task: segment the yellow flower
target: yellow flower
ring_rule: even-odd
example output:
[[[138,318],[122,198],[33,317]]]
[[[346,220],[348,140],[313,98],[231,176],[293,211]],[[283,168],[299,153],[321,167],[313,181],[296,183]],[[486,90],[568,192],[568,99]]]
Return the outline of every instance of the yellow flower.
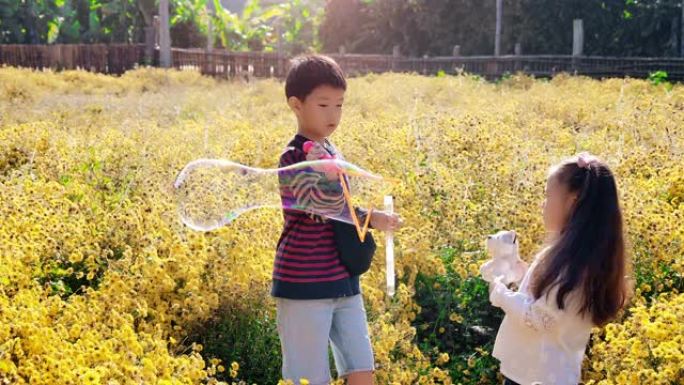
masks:
[[[72,253],[69,257],[69,261],[72,263],[78,263],[82,261],[83,259],[83,255],[79,253]]]
[[[456,313],[454,313],[452,312],[449,317],[449,319],[453,322],[461,323],[463,321],[463,317]]]
[[[475,367],[476,363],[476,357],[474,355],[470,355],[467,361],[467,363],[469,368],[471,368]]]
[[[8,360],[4,359],[0,359],[0,373],[14,373],[16,370],[14,363]]]
[[[475,263],[470,263],[468,266],[468,271],[471,276],[477,276],[480,274],[479,271],[479,265]]]
[[[81,375],[80,378],[81,383],[85,385],[100,385],[101,380],[100,376],[98,372],[92,369],[87,369],[84,374]]]
[[[292,136],[292,128],[280,123],[292,118],[278,97],[282,84],[269,80],[244,84],[216,81],[195,72],[142,68],[114,77],[80,71],[44,72],[0,67],[0,106],[4,106],[0,129],[0,343],[9,343],[0,359],[0,378],[18,384],[18,373],[39,385],[99,383],[121,385],[132,379],[140,383],[220,385],[214,375],[228,371],[234,384],[240,383],[237,363],[224,366],[206,356],[210,346],[186,348],[191,333],[231,305],[231,312],[259,310],[260,321],[274,318],[275,305],[262,299],[271,279],[274,243],[284,220],[279,210],[252,210],[228,228],[205,234],[182,227],[177,216],[183,193],[166,189],[183,164],[201,154],[218,154],[251,166],[270,168],[279,162],[278,140]],[[489,383],[496,368],[481,368],[490,352],[476,346],[465,363],[418,346],[435,325],[423,318],[416,276],[439,277],[433,290],[450,289],[440,294],[463,297],[466,286],[452,287],[449,274],[475,283],[479,265],[488,257],[482,240],[494,229],[512,226],[520,231],[520,255],[528,260],[544,242],[543,222],[538,207],[549,166],[578,148],[601,154],[617,176],[628,244],[636,266],[629,279],[641,283],[627,309],[604,328],[595,328],[582,371],[588,385],[679,383],[683,358],[684,295],[679,286],[684,270],[684,152],[684,132],[674,124],[684,120],[684,88],[676,85],[666,91],[638,78],[597,80],[561,75],[542,83],[518,74],[492,85],[466,76],[435,78],[403,74],[350,78],[355,99],[345,117],[346,129],[334,138],[349,158],[375,173],[398,179],[383,192],[395,194],[406,223],[397,243],[396,273],[402,280],[391,302],[384,295],[384,265],[375,263],[362,282],[378,369],[374,375],[378,384],[450,385],[449,372],[438,366],[453,362],[465,382]],[[220,188],[206,189],[196,184],[197,207],[225,212],[224,203],[247,197],[234,181],[224,180]],[[454,303],[446,315],[452,323],[464,322],[465,314]],[[224,110],[227,95],[249,108],[232,108],[226,116],[212,112]],[[457,250],[471,250],[443,260],[440,245],[456,245]],[[249,189],[249,195],[266,202],[278,191]],[[445,339],[445,327],[434,338]],[[11,108],[20,99],[22,108]]]

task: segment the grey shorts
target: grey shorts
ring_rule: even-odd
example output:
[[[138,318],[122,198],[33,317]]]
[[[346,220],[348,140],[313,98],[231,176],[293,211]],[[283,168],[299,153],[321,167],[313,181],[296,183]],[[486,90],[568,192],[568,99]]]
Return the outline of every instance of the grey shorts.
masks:
[[[374,361],[367,323],[366,313],[361,295],[331,299],[311,300],[297,300],[276,298],[277,312],[277,326],[281,342],[283,363],[282,368],[282,378],[291,380],[297,385],[302,377],[307,379],[311,385],[327,385],[331,379],[329,364],[328,345],[332,347],[335,363],[339,376],[343,377],[355,372],[374,371]]]

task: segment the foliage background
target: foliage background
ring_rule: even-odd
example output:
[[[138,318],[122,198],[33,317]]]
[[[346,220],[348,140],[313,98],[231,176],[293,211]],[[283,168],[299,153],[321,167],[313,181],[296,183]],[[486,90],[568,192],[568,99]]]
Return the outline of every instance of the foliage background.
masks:
[[[495,0],[293,0],[289,1],[259,0],[171,0],[171,33],[173,45],[177,47],[205,47],[211,18],[215,45],[233,50],[273,51],[279,48],[286,54],[295,54],[310,50],[337,52],[342,44],[347,52],[368,53],[391,53],[393,46],[400,45],[402,54],[416,56],[449,56],[454,45],[460,45],[463,55],[490,55],[494,50]],[[682,22],[682,1],[676,0],[503,0],[502,54],[512,54],[516,43],[520,43],[524,54],[570,54],[572,45],[572,21],[576,18],[584,19],[585,30],[585,54],[611,56],[681,56]],[[0,44],[144,42],[145,26],[151,26],[158,7],[156,0],[38,0],[28,1],[0,0]]]
[[[282,225],[281,215],[275,210],[256,211],[240,218],[234,225],[207,234],[190,231],[179,223],[171,182],[184,163],[200,157],[226,158],[258,167],[272,167],[296,125],[284,102],[282,83],[271,80],[242,83],[217,82],[194,73],[141,69],[115,77],[72,71],[57,73],[1,68],[0,73],[0,267],[0,380],[16,383],[53,384],[196,384],[220,381],[270,384],[278,381],[279,348],[273,320],[274,307],[268,293],[275,244]],[[628,310],[614,323],[596,332],[585,363],[585,380],[591,384],[682,384],[684,320],[684,135],[679,126],[684,119],[684,87],[661,82],[625,79],[594,80],[561,75],[547,82],[516,75],[492,84],[471,76],[424,77],[413,75],[388,74],[351,79],[342,125],[332,139],[348,158],[364,168],[402,180],[395,190],[397,208],[409,224],[397,234],[399,292],[391,302],[384,295],[384,259],[380,257],[362,281],[378,368],[375,381],[384,384],[492,384],[497,380],[498,366],[489,354],[501,313],[487,304],[485,284],[477,277],[477,267],[484,259],[483,238],[496,230],[514,228],[521,234],[523,255],[529,260],[540,245],[543,236],[540,208],[547,169],[562,158],[586,149],[603,157],[618,175],[635,282],[635,296]]]

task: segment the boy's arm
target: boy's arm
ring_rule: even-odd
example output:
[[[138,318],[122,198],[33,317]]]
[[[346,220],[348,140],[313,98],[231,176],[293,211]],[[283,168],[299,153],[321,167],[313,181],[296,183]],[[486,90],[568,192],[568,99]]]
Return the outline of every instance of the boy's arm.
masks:
[[[325,212],[350,218],[349,211],[344,195],[342,186],[338,178],[328,179],[323,172],[310,168],[293,170],[279,171],[280,192],[284,210],[311,212],[313,208],[309,206],[318,204],[315,214],[321,214]],[[290,146],[280,157],[279,168],[283,168],[307,160],[306,152]],[[369,213],[365,208],[353,207],[361,225],[364,224]],[[370,229],[374,227],[369,223]],[[313,195],[317,198],[312,200]]]
[[[291,210],[297,206],[297,198],[295,194],[294,184],[295,178],[302,170],[282,170],[278,172],[280,194],[283,207],[284,210]],[[289,147],[281,156],[279,161],[278,168],[283,168],[307,160],[304,152],[293,147]]]
[[[309,166],[300,168],[278,171],[281,197],[284,210],[304,212],[318,216],[334,217],[343,213],[346,207],[343,193],[339,180],[328,180],[323,173]],[[280,156],[279,169],[307,161],[306,153],[296,147],[291,147]]]

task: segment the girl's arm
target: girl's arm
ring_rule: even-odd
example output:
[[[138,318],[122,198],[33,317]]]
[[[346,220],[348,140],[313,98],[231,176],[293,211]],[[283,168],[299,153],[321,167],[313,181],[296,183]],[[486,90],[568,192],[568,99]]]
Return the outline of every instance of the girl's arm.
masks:
[[[520,292],[516,292],[509,289],[501,282],[501,277],[497,277],[492,284],[493,286],[490,295],[490,302],[505,311],[506,315],[520,323],[537,332],[544,333],[552,333],[556,331],[558,327],[559,321],[565,311],[572,308],[570,304],[572,293],[565,298],[565,310],[559,309],[556,304],[556,298],[557,288],[555,287],[547,294],[536,300],[530,295]]]

